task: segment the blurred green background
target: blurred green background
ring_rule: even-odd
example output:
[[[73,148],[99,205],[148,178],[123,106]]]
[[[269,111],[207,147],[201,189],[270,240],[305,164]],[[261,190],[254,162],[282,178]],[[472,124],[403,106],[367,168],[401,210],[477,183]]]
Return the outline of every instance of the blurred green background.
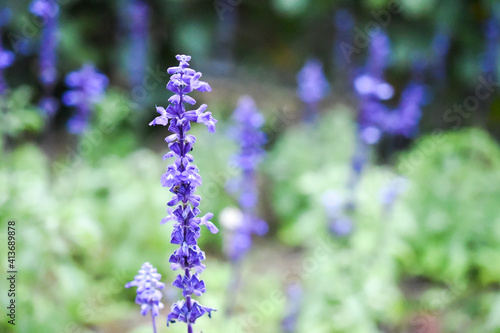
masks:
[[[60,0],[57,98],[65,91],[64,76],[90,60],[111,79],[104,99],[97,105],[90,129],[79,138],[67,133],[65,124],[72,110],[62,106],[53,119],[43,116],[36,104],[43,91],[38,81],[36,45],[41,30],[28,10],[29,0],[2,2],[13,11],[11,22],[3,30],[3,46],[13,51],[21,43],[26,51],[16,52],[16,62],[4,72],[10,88],[1,98],[0,218],[1,258],[6,258],[7,221],[16,220],[18,280],[16,327],[7,324],[4,313],[0,325],[1,332],[151,332],[150,319],[140,316],[133,291],[123,288],[145,260],[157,267],[166,285],[159,325],[159,332],[185,332],[185,324],[164,325],[169,307],[180,296],[170,284],[176,275],[169,267],[171,225],[160,225],[170,194],[159,182],[167,163],[160,158],[168,150],[163,140],[168,130],[146,126],[156,115],[154,105],[167,106],[166,69],[176,64],[175,53],[191,54],[193,66],[213,88],[213,92],[193,95],[199,103],[207,103],[218,123],[215,135],[193,125],[198,140],[193,154],[203,179],[201,212],[213,212],[221,232],[214,236],[203,230],[200,245],[207,255],[204,277],[208,290],[199,301],[218,310],[211,319],[204,317],[197,322],[195,332],[285,332],[280,323],[293,306],[299,307],[295,332],[410,332],[500,332],[500,148],[500,95],[497,91],[474,112],[450,121],[446,112],[473,94],[483,73],[481,63],[487,41],[483,27],[488,18],[500,19],[497,1],[398,0],[402,13],[392,14],[385,29],[391,39],[392,51],[387,77],[398,95],[409,79],[415,59],[431,64],[434,57],[432,41],[437,31],[447,31],[451,46],[445,62],[445,83],[428,82],[429,94],[417,139],[387,138],[374,148],[357,190],[356,210],[351,215],[355,228],[348,237],[337,237],[328,231],[328,218],[321,200],[326,192],[333,190],[346,196],[355,146],[357,101],[344,71],[347,66],[358,68],[364,64],[367,48],[362,48],[349,64],[335,58],[338,34],[333,17],[341,9],[349,10],[355,19],[354,37],[393,3],[385,0],[344,1],[308,0],[147,1],[151,8],[145,77],[150,84],[131,84],[126,69],[127,47],[119,13],[125,1]],[[260,214],[271,226],[267,235],[256,239],[253,248],[243,263],[241,289],[233,295],[233,316],[225,314],[233,268],[222,252],[225,231],[217,218],[224,208],[238,204],[225,190],[225,181],[235,176],[227,161],[239,149],[227,134],[232,125],[229,117],[243,93],[254,97],[266,120],[267,156],[259,172]],[[296,74],[310,56],[321,60],[332,91],[320,105],[319,119],[314,123],[302,122],[303,105],[296,95]],[[389,212],[380,202],[381,191],[403,177],[406,185]],[[303,295],[295,305],[288,289],[299,284]],[[7,307],[6,280],[2,274],[2,308]]]

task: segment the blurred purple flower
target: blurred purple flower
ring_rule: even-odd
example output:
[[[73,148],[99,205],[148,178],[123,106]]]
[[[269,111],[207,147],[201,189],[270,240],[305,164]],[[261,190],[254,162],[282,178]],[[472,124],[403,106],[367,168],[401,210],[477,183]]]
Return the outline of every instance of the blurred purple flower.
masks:
[[[301,286],[298,282],[294,282],[287,287],[287,298],[288,296],[287,305],[287,312],[282,321],[281,324],[284,333],[291,333],[296,332],[296,329],[298,318],[303,301],[303,290]]]
[[[12,51],[4,50],[1,39],[0,37],[0,95],[4,93],[7,88],[7,85],[4,79],[3,74],[4,69],[10,67],[14,61],[15,57]],[[1,36],[2,27],[6,25],[10,19],[11,13],[9,8],[0,9],[0,36]]]
[[[328,225],[330,232],[339,237],[343,237],[347,236],[351,234],[353,229],[353,224],[351,219],[346,215],[350,209],[350,203],[344,201],[340,194],[334,191],[328,190],[322,197],[322,203],[325,209],[328,222]]]
[[[57,110],[58,106],[51,97],[52,93],[57,77],[57,71],[56,67],[57,57],[56,53],[58,41],[58,29],[57,24],[59,12],[59,4],[54,0],[34,0],[30,6],[30,11],[35,15],[43,19],[44,24],[40,43],[39,60],[39,75],[40,81],[44,87],[45,91],[44,96],[39,105],[44,112],[49,115],[53,115]]]
[[[101,101],[108,84],[108,78],[103,74],[97,71],[93,64],[84,64],[80,70],[69,73],[65,79],[66,85],[72,89],[65,92],[62,97],[62,101],[67,106],[75,107],[75,113],[68,122],[68,130],[74,134],[81,134],[88,126],[92,110],[95,104]]]
[[[384,78],[384,72],[389,62],[389,58],[391,51],[391,44],[389,38],[385,32],[381,29],[379,30],[375,30],[370,33],[370,39],[369,54],[366,71],[371,76],[375,79],[382,81]]]
[[[329,84],[323,71],[323,65],[317,59],[309,59],[297,75],[297,81],[298,85],[297,92],[298,97],[305,103],[307,108],[305,116],[308,119],[313,119],[317,114],[318,103],[325,98],[329,90]]]
[[[172,74],[166,88],[175,94],[169,98],[170,105],[166,108],[156,107],[159,116],[149,123],[150,126],[160,125],[167,126],[172,134],[165,139],[171,151],[165,155],[163,159],[175,157],[174,163],[169,165],[166,172],[161,178],[162,186],[169,187],[173,197],[166,205],[177,208],[167,208],[168,215],[160,223],[173,222],[173,231],[171,237],[171,243],[181,246],[168,258],[172,269],[176,270],[180,269],[183,274],[179,274],[173,284],[182,290],[185,299],[172,305],[171,311],[167,319],[167,326],[179,320],[188,324],[188,332],[192,332],[192,325],[200,317],[207,312],[209,316],[214,309],[201,306],[198,302],[192,299],[193,294],[199,296],[206,291],[205,284],[198,276],[205,268],[204,262],[206,254],[197,246],[197,240],[200,236],[200,226],[204,224],[211,233],[217,233],[218,229],[210,220],[214,214],[209,213],[202,217],[197,217],[200,213],[199,206],[201,197],[195,194],[196,188],[201,185],[202,180],[197,167],[192,163],[194,159],[190,152],[197,138],[192,135],[187,134],[191,127],[191,121],[205,124],[211,132],[215,131],[215,126],[217,122],[206,109],[206,105],[202,105],[196,110],[186,111],[184,103],[193,105],[197,102],[187,94],[195,90],[202,91],[211,91],[210,87],[206,82],[200,81],[201,73],[195,71],[189,67],[190,56],[177,54],[176,58],[179,62],[178,66],[168,68],[167,73]]]
[[[425,91],[424,86],[416,82],[410,82],[402,93],[399,106],[395,111],[385,113],[382,119],[380,119],[381,126],[385,132],[394,135],[401,135],[411,139],[418,131],[419,122],[422,115],[422,110],[421,108],[425,100]]]
[[[390,42],[386,34],[381,30],[370,34],[371,38],[368,57],[366,65],[362,73],[356,77],[353,84],[359,98],[358,127],[358,135],[361,140],[359,144],[365,144],[372,145],[377,143],[380,139],[382,135],[382,130],[380,122],[388,112],[388,108],[381,102],[392,98],[394,91],[393,87],[384,80],[384,72],[388,62],[388,58],[390,54]]]
[[[351,82],[353,78],[353,63],[352,54],[350,51],[352,42],[354,37],[353,32],[355,21],[351,12],[346,9],[339,9],[334,16],[334,23],[336,31],[335,37],[334,48],[333,52],[335,61],[334,65],[337,67],[338,73],[341,77],[348,77]]]
[[[130,83],[133,87],[142,85],[144,79],[147,62],[148,42],[149,35],[150,9],[149,5],[145,2],[141,0],[127,0],[122,16],[126,27],[128,38],[128,49],[126,63],[128,70]]]
[[[57,29],[57,23],[59,11],[59,6],[55,0],[34,0],[30,6],[30,11],[43,19],[44,24],[40,46],[40,57],[39,61],[40,69],[40,80],[44,85],[49,86],[53,85],[55,82],[57,74],[56,67],[56,50],[58,42]]]
[[[446,78],[447,63],[447,59],[451,44],[451,39],[449,34],[443,31],[438,31],[434,37],[432,41],[432,45],[434,53],[434,64],[432,72],[433,77],[439,82],[445,82]]]
[[[494,16],[484,23],[484,31],[486,42],[485,49],[483,54],[483,58],[481,63],[482,71],[485,73],[491,73],[496,76],[498,69],[498,50],[500,42],[500,28],[498,20]]]
[[[400,195],[405,192],[408,186],[408,180],[403,177],[397,177],[391,181],[390,184],[384,187],[380,191],[380,200],[384,208],[385,212],[389,212],[392,208],[396,199]]]
[[[227,188],[229,192],[238,195],[242,214],[239,223],[231,225],[235,227],[228,228],[229,234],[228,241],[225,248],[227,254],[230,259],[234,261],[239,261],[251,247],[252,240],[251,239],[252,234],[262,235],[266,233],[268,228],[266,223],[260,219],[256,217],[256,212],[258,200],[257,175],[257,167],[264,157],[265,152],[263,146],[266,142],[266,137],[261,128],[264,123],[264,119],[257,108],[253,99],[248,96],[242,96],[239,101],[237,108],[234,110],[233,115],[234,126],[230,135],[239,143],[240,149],[239,153],[233,157],[233,161],[242,171],[240,176],[228,181]]]

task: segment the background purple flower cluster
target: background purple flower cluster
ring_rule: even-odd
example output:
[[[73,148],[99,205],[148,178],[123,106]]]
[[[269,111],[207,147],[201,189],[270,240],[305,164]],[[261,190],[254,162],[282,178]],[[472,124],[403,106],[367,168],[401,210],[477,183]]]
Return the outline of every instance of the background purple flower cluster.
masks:
[[[262,160],[265,154],[263,146],[266,142],[266,137],[262,130],[264,119],[258,110],[253,99],[249,96],[242,96],[238,103],[238,107],[234,110],[233,115],[234,126],[231,133],[232,137],[240,144],[240,152],[232,158],[234,162],[241,170],[241,174],[237,177],[229,181],[227,186],[228,191],[238,196],[238,201],[243,213],[240,219],[237,223],[231,223],[230,238],[225,247],[226,253],[231,260],[236,261],[240,260],[250,248],[252,243],[252,234],[264,235],[268,229],[267,223],[257,217],[258,191],[256,169],[258,165]]]

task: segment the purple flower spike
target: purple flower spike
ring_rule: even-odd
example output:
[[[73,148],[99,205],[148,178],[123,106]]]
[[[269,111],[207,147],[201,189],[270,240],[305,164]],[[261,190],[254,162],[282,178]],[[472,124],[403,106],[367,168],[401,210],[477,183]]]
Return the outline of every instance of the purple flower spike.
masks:
[[[262,160],[265,154],[263,147],[267,139],[262,130],[264,119],[257,108],[253,99],[247,95],[240,98],[238,105],[233,114],[234,128],[231,134],[240,146],[240,151],[233,159],[235,163],[242,171],[240,176],[230,181],[227,186],[228,191],[238,196],[241,213],[236,224],[234,221],[226,221],[225,225],[228,231],[228,240],[226,246],[226,253],[230,259],[236,262],[241,260],[251,247],[251,238],[252,234],[264,235],[268,228],[265,222],[256,217],[258,192],[257,183],[257,167]]]
[[[101,101],[108,83],[108,78],[103,74],[98,72],[92,64],[85,64],[80,70],[69,73],[66,77],[65,81],[67,86],[72,88],[63,94],[62,100],[65,105],[74,107],[76,111],[72,118],[68,122],[68,130],[74,134],[81,134],[88,126],[92,110],[95,104]]]
[[[193,332],[192,326],[199,317],[206,313],[210,316],[213,309],[201,306],[198,302],[192,299],[192,295],[201,296],[206,290],[205,283],[199,278],[199,274],[204,270],[205,253],[197,246],[197,240],[200,236],[201,225],[206,226],[211,233],[217,233],[218,229],[210,220],[214,214],[208,213],[202,217],[197,217],[200,213],[199,206],[201,197],[195,194],[196,188],[202,184],[202,179],[196,166],[193,162],[193,156],[189,154],[196,140],[195,136],[188,134],[192,122],[202,123],[208,127],[209,132],[214,132],[217,121],[213,118],[206,105],[202,105],[196,110],[186,111],[184,104],[195,105],[196,101],[187,94],[195,90],[203,92],[212,90],[206,82],[200,81],[201,74],[189,68],[190,56],[177,54],[176,58],[179,62],[178,66],[170,67],[167,71],[171,76],[166,88],[174,93],[169,99],[170,104],[167,108],[156,107],[159,116],[149,123],[150,126],[160,125],[167,126],[171,134],[165,139],[171,151],[164,155],[164,159],[175,157],[175,162],[167,166],[166,172],[161,177],[162,186],[170,188],[173,197],[166,205],[176,208],[167,208],[168,215],[160,223],[173,222],[173,231],[171,235],[171,243],[179,246],[169,258],[172,270],[181,270],[182,274],[178,275],[172,285],[182,290],[185,299],[172,305],[171,311],[167,319],[167,324],[179,321],[187,323],[188,332]]]
[[[137,287],[136,291],[137,295],[135,300],[136,304],[141,305],[141,314],[144,316],[151,312],[153,327],[153,332],[156,332],[155,317],[159,315],[159,311],[165,306],[161,302],[162,294],[160,290],[164,289],[165,285],[161,282],[160,283],[161,275],[157,271],[150,263],[146,262],[141,267],[133,281],[128,282],[124,288]]]

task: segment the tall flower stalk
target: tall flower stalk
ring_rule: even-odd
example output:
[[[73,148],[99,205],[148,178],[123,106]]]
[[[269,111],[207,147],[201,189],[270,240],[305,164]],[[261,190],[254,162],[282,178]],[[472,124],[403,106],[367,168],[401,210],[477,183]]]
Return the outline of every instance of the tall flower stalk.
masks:
[[[264,119],[257,108],[253,99],[249,96],[244,96],[239,99],[238,105],[232,116],[234,124],[231,135],[235,141],[239,143],[240,151],[232,158],[234,163],[241,170],[241,174],[227,182],[227,190],[237,198],[240,209],[227,207],[220,216],[226,230],[225,253],[232,262],[234,273],[228,288],[228,300],[226,308],[226,314],[231,315],[235,299],[234,294],[239,288],[241,272],[240,264],[245,255],[251,248],[253,234],[264,235],[268,229],[267,223],[258,218],[257,209],[258,203],[257,168],[265,153],[263,147],[266,141],[266,137],[262,130]]]
[[[160,283],[161,276],[153,266],[149,262],[145,262],[141,267],[133,281],[128,282],[124,288],[137,287],[136,291],[137,295],[135,300],[136,304],[141,305],[141,314],[144,316],[151,312],[153,332],[157,333],[155,317],[159,316],[159,311],[165,306],[161,302],[162,294],[160,290],[164,289],[165,285],[161,282]]]
[[[382,135],[382,130],[380,122],[388,112],[388,108],[382,102],[389,99],[393,96],[394,91],[392,86],[384,80],[384,73],[388,63],[390,52],[390,41],[387,35],[382,31],[378,32],[372,32],[367,62],[365,67],[361,74],[357,76],[354,82],[354,87],[359,99],[357,138],[355,152],[352,159],[352,171],[348,186],[350,193],[348,200],[346,202],[346,210],[351,211],[355,208],[355,192],[370,152],[370,146],[376,144],[380,139]]]
[[[4,69],[10,67],[14,61],[15,57],[12,51],[4,50],[1,38],[0,39],[0,96],[4,94],[7,89],[7,85],[4,79],[3,74]],[[10,19],[11,11],[7,8],[2,8],[0,11],[0,37],[2,34],[2,27],[6,25]]]
[[[30,11],[35,15],[41,18],[44,24],[40,43],[39,60],[39,78],[44,88],[44,95],[40,102],[40,106],[44,112],[50,116],[56,112],[58,107],[58,101],[52,96],[57,77],[56,63],[57,59],[56,51],[58,42],[58,30],[57,26],[59,11],[59,4],[54,0],[34,0],[30,6]]]
[[[69,73],[65,79],[66,85],[72,89],[64,93],[62,97],[63,103],[67,106],[74,107],[75,112],[69,120],[67,125],[70,133],[77,134],[81,134],[88,127],[94,106],[97,103],[101,100],[108,84],[108,78],[103,74],[97,71],[93,64],[85,64],[80,70]]]
[[[195,136],[188,134],[192,122],[202,123],[208,127],[208,131],[214,133],[216,121],[204,104],[195,110],[186,111],[185,103],[192,105],[196,104],[195,100],[187,94],[195,90],[202,92],[212,91],[209,84],[199,80],[202,74],[189,68],[190,55],[177,55],[176,59],[180,62],[178,66],[168,68],[167,72],[172,75],[166,88],[175,94],[169,98],[170,105],[166,108],[156,107],[157,111],[160,115],[150,122],[150,126],[161,125],[168,126],[169,131],[173,133],[165,138],[170,150],[163,158],[175,158],[174,163],[168,165],[166,171],[161,178],[162,186],[169,188],[174,197],[168,202],[167,215],[161,223],[172,221],[174,227],[171,236],[171,243],[180,246],[170,257],[171,269],[181,271],[172,285],[181,289],[184,299],[173,304],[170,313],[167,318],[167,326],[177,321],[186,322],[188,333],[193,333],[193,326],[198,318],[206,313],[210,316],[214,309],[203,306],[191,297],[192,295],[201,296],[206,290],[204,281],[200,279],[199,274],[206,268],[202,262],[206,257],[197,244],[197,240],[200,236],[200,226],[205,225],[211,233],[215,234],[219,229],[209,220],[213,217],[213,213],[208,213],[202,217],[197,217],[200,213],[199,206],[201,197],[195,193],[197,188],[203,182],[190,152],[196,140]]]

